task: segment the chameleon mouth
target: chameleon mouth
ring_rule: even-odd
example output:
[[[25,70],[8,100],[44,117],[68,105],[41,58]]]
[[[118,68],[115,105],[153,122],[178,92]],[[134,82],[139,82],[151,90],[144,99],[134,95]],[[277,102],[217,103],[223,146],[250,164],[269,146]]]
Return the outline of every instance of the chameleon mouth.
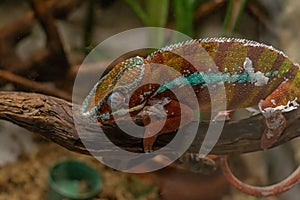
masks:
[[[129,118],[129,113],[135,111],[143,109],[144,106],[146,102],[145,102],[141,104],[130,108],[119,108],[118,110],[111,112],[111,114],[108,113],[104,114],[97,115],[100,106],[99,105],[95,106],[88,110],[84,111],[82,109],[81,114],[84,118],[88,119],[93,122],[97,122],[98,117],[96,116],[102,116],[99,118],[107,119],[109,118],[109,114],[110,115],[114,116],[115,120],[117,118],[124,117],[128,116]]]

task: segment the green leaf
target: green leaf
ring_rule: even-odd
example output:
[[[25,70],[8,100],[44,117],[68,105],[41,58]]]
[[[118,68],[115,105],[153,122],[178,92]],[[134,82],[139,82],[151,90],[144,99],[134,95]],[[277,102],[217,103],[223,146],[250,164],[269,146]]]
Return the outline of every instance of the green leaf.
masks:
[[[148,24],[148,17],[146,13],[141,7],[139,3],[135,0],[124,0],[133,10],[142,21],[145,25]]]
[[[152,26],[163,27],[166,25],[167,21],[169,4],[169,0],[150,0],[146,1],[146,6],[147,12],[149,19],[148,24],[145,25]]]
[[[124,0],[133,10],[146,26],[163,27],[165,26],[167,21],[169,4],[169,0],[149,0],[145,1],[145,9],[143,9],[137,0]]]
[[[194,33],[193,26],[194,11],[195,11],[196,0],[174,0],[174,11],[176,27],[177,30],[190,36],[193,36]]]

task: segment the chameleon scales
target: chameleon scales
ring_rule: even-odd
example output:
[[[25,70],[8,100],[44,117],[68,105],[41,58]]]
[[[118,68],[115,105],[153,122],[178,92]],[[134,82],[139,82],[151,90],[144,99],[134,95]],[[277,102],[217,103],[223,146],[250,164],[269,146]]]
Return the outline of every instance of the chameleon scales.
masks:
[[[151,54],[146,59],[138,56],[130,58],[118,64],[107,74],[100,79],[95,85],[84,101],[81,110],[81,116],[95,122],[112,122],[129,114],[133,117],[138,116],[142,117],[145,127],[143,146],[145,152],[152,151],[154,143],[158,135],[175,131],[179,128],[191,122],[201,115],[194,113],[195,107],[190,98],[192,94],[187,86],[191,86],[198,101],[196,105],[200,109],[200,114],[207,113],[218,116],[235,110],[258,106],[265,119],[265,130],[261,139],[261,147],[265,149],[270,147],[278,140],[286,125],[286,120],[282,113],[297,109],[300,96],[300,78],[299,65],[290,61],[286,55],[270,46],[256,42],[243,39],[221,38],[212,38],[208,39],[200,39],[183,42],[165,47]],[[246,193],[256,196],[272,196],[286,191],[300,180],[300,166],[287,178],[281,182],[267,187],[260,187],[250,186],[239,181],[230,171],[226,156],[222,156],[220,160],[220,165],[227,180],[237,188]],[[224,86],[226,95],[226,109],[216,113],[211,113],[212,102],[219,98],[219,89]],[[175,73],[160,66],[159,64],[165,65],[180,73]],[[163,84],[157,84],[162,80],[164,80]],[[158,131],[157,131],[157,127],[164,127]],[[176,90],[176,95],[172,92]]]
[[[178,130],[180,122],[182,126],[192,122],[195,116],[186,86],[191,84],[197,97],[200,112],[209,112],[211,108],[211,102],[218,97],[218,92],[209,93],[208,84],[217,91],[224,83],[227,105],[227,111],[241,109],[258,105],[265,118],[266,127],[261,140],[261,147],[264,149],[268,148],[277,141],[285,127],[285,117],[281,114],[297,108],[300,97],[300,76],[299,65],[291,62],[285,54],[275,48],[256,42],[244,39],[226,38],[209,38],[192,40],[168,46],[152,53],[146,58],[138,57],[132,57],[118,64],[107,74],[99,80],[84,101],[81,110],[82,116],[101,123],[110,122],[123,117],[125,113],[135,116],[140,115],[147,126],[144,134],[143,145],[145,152],[153,150],[153,145],[158,135]],[[179,76],[163,69],[156,64],[166,65],[179,72]],[[170,89],[176,89],[178,95],[183,97],[180,103]],[[191,64],[185,58],[191,59],[196,62],[197,66]],[[157,133],[156,127],[163,124],[163,128]],[[199,48],[206,50],[206,54],[199,53]],[[163,84],[155,84],[160,80],[165,80]],[[165,121],[160,120],[165,117]]]

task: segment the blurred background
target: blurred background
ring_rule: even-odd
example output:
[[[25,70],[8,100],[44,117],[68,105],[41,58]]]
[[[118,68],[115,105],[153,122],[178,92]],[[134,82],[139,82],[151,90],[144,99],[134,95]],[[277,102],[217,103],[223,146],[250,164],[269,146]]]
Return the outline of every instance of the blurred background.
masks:
[[[1,0],[0,6],[0,86],[2,91],[46,92],[30,83],[34,82],[49,88],[48,94],[71,100],[72,85],[78,68],[87,54],[102,41],[109,37],[132,28],[150,26],[170,28],[186,34],[193,38],[218,37],[224,36],[250,39],[271,45],[283,51],[293,62],[300,62],[299,46],[300,40],[300,28],[299,24],[300,12],[300,1],[290,0],[87,0],[83,1],[77,0]],[[238,191],[229,185],[218,169],[208,174],[197,174],[187,171],[169,167],[153,173],[135,175],[119,172],[106,167],[91,157],[71,152],[59,146],[8,122],[0,121],[0,199],[45,199],[48,188],[48,171],[51,166],[58,161],[70,158],[83,161],[96,168],[103,178],[103,189],[94,199],[114,199],[118,200],[129,199],[157,199],[254,200],[262,199],[275,200],[298,200],[300,196],[300,184],[288,192],[277,197],[267,198],[257,198],[249,196]],[[258,185],[267,185],[278,181],[290,174],[300,161],[300,141],[295,140],[266,152],[259,152],[237,156],[232,159],[235,174],[248,183]],[[28,84],[19,77],[32,81]]]

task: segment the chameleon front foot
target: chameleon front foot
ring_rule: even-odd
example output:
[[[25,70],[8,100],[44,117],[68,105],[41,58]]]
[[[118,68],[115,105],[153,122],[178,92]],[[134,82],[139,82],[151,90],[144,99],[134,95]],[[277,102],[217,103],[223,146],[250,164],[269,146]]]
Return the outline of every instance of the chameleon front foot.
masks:
[[[239,190],[245,193],[253,196],[262,197],[275,196],[287,191],[292,187],[299,182],[300,178],[300,164],[298,167],[291,175],[282,181],[276,184],[268,186],[261,186],[263,187],[249,185],[242,182],[234,176],[230,169],[228,165],[227,157],[225,156],[224,156],[220,158],[220,165],[223,172],[223,174],[228,181],[235,187]]]
[[[163,127],[165,123],[165,120],[164,120],[167,116],[164,108],[163,106],[167,103],[163,102],[159,102],[151,106],[146,106],[142,112],[141,116],[142,116],[143,121],[146,126],[146,129],[144,135],[143,142],[143,146],[144,152],[148,153],[153,151],[153,145],[156,140],[157,137]]]

